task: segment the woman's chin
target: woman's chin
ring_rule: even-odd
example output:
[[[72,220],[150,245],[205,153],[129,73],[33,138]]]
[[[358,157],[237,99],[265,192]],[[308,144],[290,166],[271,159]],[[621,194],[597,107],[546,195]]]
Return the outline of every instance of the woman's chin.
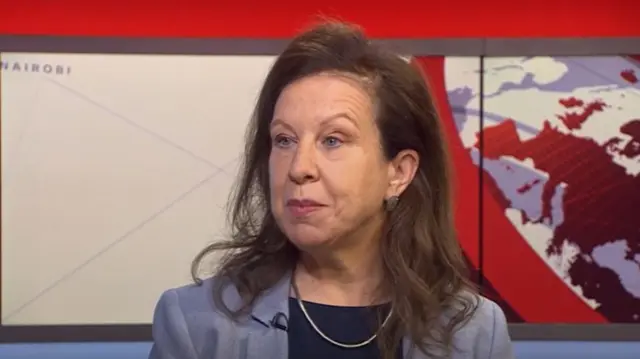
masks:
[[[294,237],[289,239],[295,246],[301,250],[305,250],[310,249],[317,248],[325,246],[330,242],[327,238],[313,237],[304,237],[302,238]]]
[[[294,231],[287,231],[287,236],[290,242],[294,244],[298,248],[301,250],[316,248],[325,246],[331,242],[330,238],[324,233],[319,233],[319,231],[310,229],[300,230],[299,229]]]

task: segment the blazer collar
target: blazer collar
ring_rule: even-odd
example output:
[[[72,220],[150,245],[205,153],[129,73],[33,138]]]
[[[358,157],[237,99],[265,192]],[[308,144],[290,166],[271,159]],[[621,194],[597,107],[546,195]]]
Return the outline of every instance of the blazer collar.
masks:
[[[253,307],[251,315],[252,318],[269,327],[271,326],[271,322],[279,313],[288,319],[289,315],[289,302],[291,278],[291,272],[287,272],[272,288],[263,293],[261,297],[257,299]]]

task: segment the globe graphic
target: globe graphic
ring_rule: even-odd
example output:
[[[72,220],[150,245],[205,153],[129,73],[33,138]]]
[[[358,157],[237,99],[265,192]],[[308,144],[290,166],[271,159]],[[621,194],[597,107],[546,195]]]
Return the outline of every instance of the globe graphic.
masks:
[[[486,58],[481,72],[479,59],[463,58],[447,58],[445,65],[446,87],[458,134],[473,163],[482,166],[483,184],[492,195],[487,200],[496,201],[509,221],[528,245],[569,288],[589,306],[613,322],[640,322],[640,87],[638,62],[628,57],[546,57],[510,58]],[[479,140],[480,131],[483,137],[482,147]]]

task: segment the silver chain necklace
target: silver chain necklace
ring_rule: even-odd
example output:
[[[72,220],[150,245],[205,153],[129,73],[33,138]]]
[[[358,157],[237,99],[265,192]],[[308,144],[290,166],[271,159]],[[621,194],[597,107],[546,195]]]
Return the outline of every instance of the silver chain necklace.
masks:
[[[303,314],[308,322],[312,327],[317,334],[325,340],[330,343],[338,347],[350,349],[363,347],[371,343],[377,336],[377,332],[373,334],[370,338],[362,342],[350,344],[338,342],[330,338],[319,329],[308,313],[301,298],[296,284],[292,275],[292,280],[291,282],[297,302]],[[392,313],[392,307],[385,319],[381,325],[380,328],[384,327],[390,318]]]

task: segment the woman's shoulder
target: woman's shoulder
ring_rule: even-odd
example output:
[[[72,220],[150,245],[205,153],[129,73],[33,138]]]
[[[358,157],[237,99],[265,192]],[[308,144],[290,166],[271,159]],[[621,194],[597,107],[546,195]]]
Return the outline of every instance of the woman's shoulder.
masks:
[[[209,312],[220,312],[218,309],[214,299],[214,291],[220,289],[223,291],[222,298],[226,305],[232,306],[241,299],[234,285],[226,281],[222,278],[214,276],[186,285],[169,289],[163,292],[158,302],[157,307],[169,305],[174,306],[178,306],[185,315],[187,314]]]
[[[473,293],[465,293],[463,295],[475,310],[473,312],[465,326],[471,329],[480,330],[493,330],[498,325],[504,323],[506,326],[506,321],[504,313],[498,304],[492,300],[484,296]]]
[[[210,357],[230,357],[229,350],[233,350],[231,346],[222,346],[218,343],[233,339],[229,335],[234,332],[235,324],[218,308],[214,299],[215,291],[221,288],[225,304],[233,305],[238,302],[239,297],[234,286],[219,286],[224,283],[220,278],[212,277],[199,282],[167,290],[161,295],[154,311],[152,329],[154,343],[149,357],[154,359],[167,358],[199,358],[206,353]]]
[[[465,351],[469,350],[475,353],[486,353],[486,358],[513,358],[510,338],[505,314],[497,303],[486,297],[473,293],[462,293],[465,302],[471,304],[475,309],[467,321],[465,321],[456,333],[454,337],[454,347],[459,348]]]

